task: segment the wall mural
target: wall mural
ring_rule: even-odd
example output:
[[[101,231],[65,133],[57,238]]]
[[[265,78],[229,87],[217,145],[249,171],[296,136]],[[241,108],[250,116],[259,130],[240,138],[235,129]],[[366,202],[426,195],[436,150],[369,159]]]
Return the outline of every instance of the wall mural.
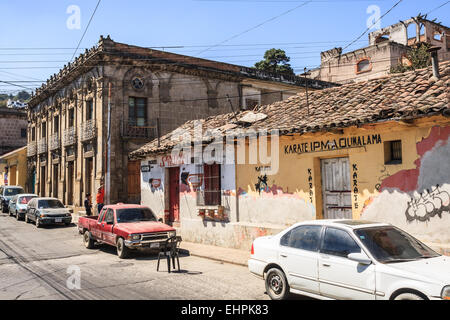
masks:
[[[437,215],[441,219],[443,212],[450,213],[450,194],[446,191],[439,188],[439,185],[436,185],[434,189],[430,190],[428,189],[422,192],[418,197],[412,198],[408,203],[406,214],[407,221],[411,222],[415,220],[423,222],[431,220],[429,219]]]
[[[414,163],[417,167],[413,169],[402,170],[391,175],[385,170],[382,171],[383,175],[380,177],[381,183],[375,186],[380,193],[386,190],[390,192],[396,190],[402,193],[410,195],[411,200],[407,203],[405,212],[406,222],[413,222],[413,221],[426,222],[435,217],[443,218],[443,213],[450,213],[449,203],[450,167],[450,157],[450,126],[444,127],[436,126],[430,129],[429,135],[416,144],[417,153],[419,157]]]

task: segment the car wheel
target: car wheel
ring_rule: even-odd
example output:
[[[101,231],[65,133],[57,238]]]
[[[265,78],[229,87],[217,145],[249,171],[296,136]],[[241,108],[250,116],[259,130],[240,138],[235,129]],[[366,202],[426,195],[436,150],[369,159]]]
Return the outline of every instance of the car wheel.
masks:
[[[416,294],[412,293],[402,293],[395,297],[394,300],[424,300],[424,298]]]
[[[87,249],[93,249],[94,247],[94,243],[95,243],[91,236],[90,232],[86,230],[83,235],[83,240],[84,244]]]
[[[289,292],[289,286],[287,282],[286,278],[284,274],[281,270],[276,268],[271,268],[267,273],[265,283],[267,295],[268,294],[272,300],[283,300],[288,298]]]
[[[27,214],[25,214],[25,218],[24,219],[25,223],[29,223],[30,221]]]
[[[41,224],[38,218],[36,218],[35,222],[35,226],[38,228],[42,227],[41,226]]]
[[[119,238],[117,242],[117,254],[120,259],[124,259],[128,257],[129,255],[129,250],[125,245],[124,240],[123,238]]]
[[[20,217],[17,211],[16,212],[15,216],[17,221],[21,220],[20,219]]]

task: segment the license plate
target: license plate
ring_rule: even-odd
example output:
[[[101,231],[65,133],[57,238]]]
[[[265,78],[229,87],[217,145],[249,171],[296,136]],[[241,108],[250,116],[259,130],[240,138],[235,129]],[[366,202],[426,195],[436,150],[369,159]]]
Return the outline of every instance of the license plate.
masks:
[[[62,218],[55,218],[55,222],[58,223],[62,222]]]
[[[159,243],[151,243],[150,246],[150,248],[159,248]]]

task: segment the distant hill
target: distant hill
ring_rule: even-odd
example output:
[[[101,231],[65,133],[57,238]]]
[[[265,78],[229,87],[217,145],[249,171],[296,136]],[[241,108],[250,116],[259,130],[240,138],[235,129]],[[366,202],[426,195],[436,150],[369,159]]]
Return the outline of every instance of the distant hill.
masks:
[[[24,91],[21,91],[15,95],[9,94],[0,94],[0,107],[6,107],[8,99],[15,101],[19,100],[23,102],[28,102],[28,101],[31,97],[30,93],[26,92],[28,91],[22,90]]]

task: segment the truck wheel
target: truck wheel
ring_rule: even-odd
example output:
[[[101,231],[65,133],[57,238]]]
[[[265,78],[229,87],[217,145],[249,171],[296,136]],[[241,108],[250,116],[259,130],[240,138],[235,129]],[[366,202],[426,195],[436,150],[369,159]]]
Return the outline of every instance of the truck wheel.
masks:
[[[267,295],[268,294],[272,300],[286,300],[289,295],[289,286],[286,278],[284,274],[281,270],[276,268],[271,268],[267,273],[265,283]]]
[[[86,230],[83,235],[83,240],[84,244],[87,249],[93,249],[94,247],[94,241],[91,237],[91,236],[90,232]]]
[[[117,254],[120,259],[126,259],[129,255],[129,250],[125,245],[124,240],[123,238],[119,238],[117,242]]]

